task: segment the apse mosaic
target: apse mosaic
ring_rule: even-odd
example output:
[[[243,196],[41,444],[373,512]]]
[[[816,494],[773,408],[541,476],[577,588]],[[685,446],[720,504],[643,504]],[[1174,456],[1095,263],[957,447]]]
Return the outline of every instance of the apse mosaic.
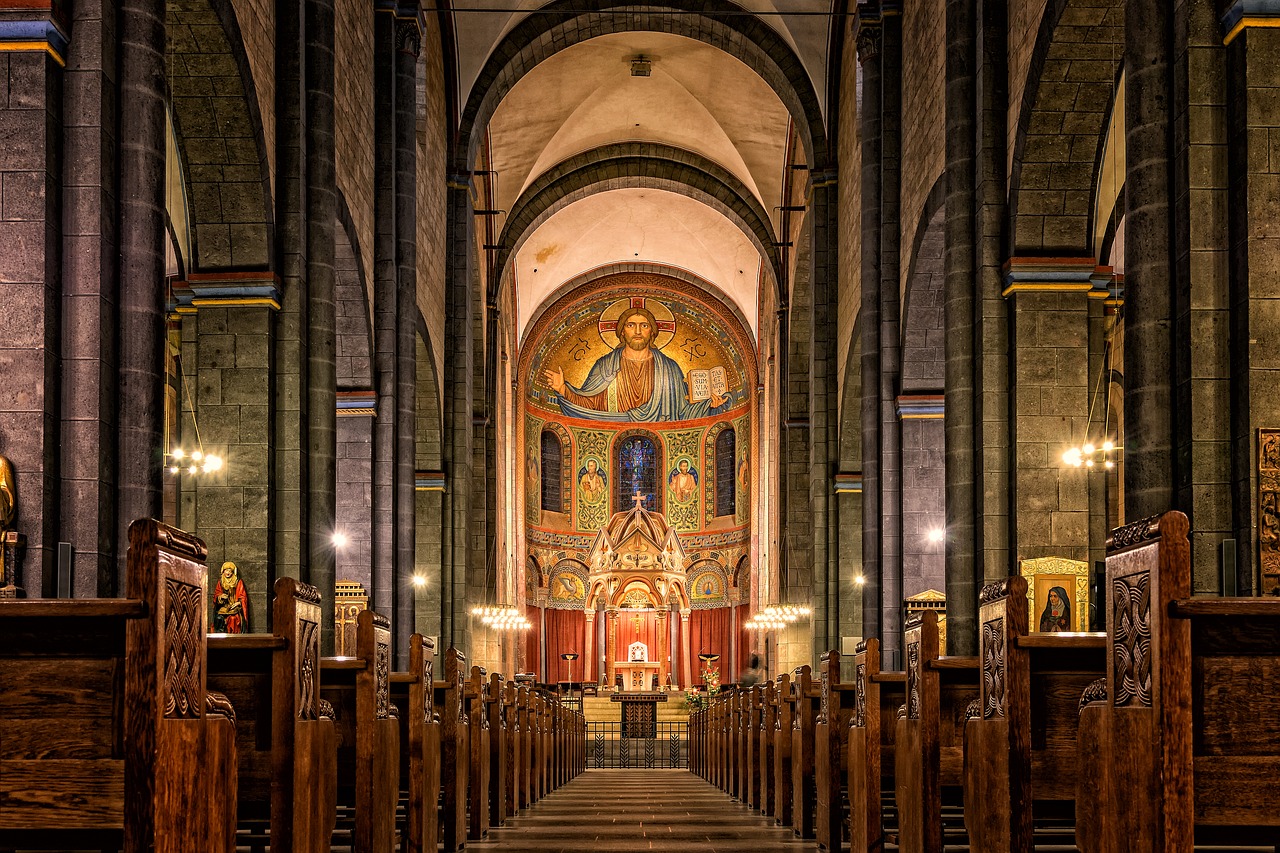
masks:
[[[608,288],[577,304],[557,323],[558,333],[542,335],[529,364],[529,403],[536,408],[567,417],[595,421],[665,423],[691,420],[727,413],[748,399],[740,344],[732,339],[717,315],[691,296],[664,290],[649,295],[634,287]]]

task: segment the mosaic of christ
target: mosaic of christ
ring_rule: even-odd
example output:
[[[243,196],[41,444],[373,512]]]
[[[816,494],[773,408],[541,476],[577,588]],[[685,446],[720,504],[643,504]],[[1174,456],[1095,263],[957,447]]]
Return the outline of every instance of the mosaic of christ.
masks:
[[[681,421],[721,414],[740,401],[741,383],[736,365],[715,363],[717,352],[725,360],[721,346],[711,346],[697,333],[682,335],[674,357],[664,352],[677,337],[677,321],[668,305],[654,298],[628,297],[608,303],[595,323],[606,352],[596,356],[590,341],[581,335],[567,345],[549,347],[534,378],[550,392],[547,399],[565,416],[599,421],[662,422]],[[576,381],[570,376],[579,375],[587,364],[586,374]],[[692,317],[683,321],[696,328]]]

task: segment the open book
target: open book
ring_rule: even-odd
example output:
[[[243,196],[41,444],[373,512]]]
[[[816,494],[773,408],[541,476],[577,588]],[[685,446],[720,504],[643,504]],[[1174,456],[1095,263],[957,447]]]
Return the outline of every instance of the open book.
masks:
[[[699,369],[690,371],[688,375],[690,388],[691,402],[697,402],[709,399],[713,396],[727,397],[728,390],[726,369],[722,366],[718,366],[712,369]]]

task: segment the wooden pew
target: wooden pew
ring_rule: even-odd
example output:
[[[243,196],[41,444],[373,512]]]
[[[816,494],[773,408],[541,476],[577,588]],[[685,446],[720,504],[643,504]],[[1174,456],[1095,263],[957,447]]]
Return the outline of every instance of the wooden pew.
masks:
[[[964,813],[972,851],[1031,853],[1038,841],[1052,840],[1043,833],[1036,838],[1036,825],[1052,819],[1068,831],[1074,818],[1075,774],[1062,771],[1076,765],[1080,694],[1105,671],[1105,634],[1030,633],[1026,578],[1016,576],[982,587],[979,600],[979,656],[982,668],[979,698],[966,723],[964,743]],[[1069,836],[1056,841],[1070,845]]]
[[[755,684],[746,693],[747,708],[746,717],[747,723],[746,732],[745,759],[743,767],[744,779],[744,791],[743,800],[752,810],[761,810],[761,789],[762,785],[760,749],[761,743],[763,689],[761,685]]]
[[[488,832],[489,821],[490,729],[487,716],[486,675],[485,669],[477,665],[471,668],[471,674],[465,688],[465,695],[468,718],[470,722],[468,785],[468,840],[481,840]]]
[[[505,702],[506,685],[501,674],[493,673],[490,677],[485,696],[486,711],[490,732],[489,767],[488,774],[488,826],[501,827],[508,816],[507,795],[508,779],[511,768],[510,733]]]
[[[790,675],[782,674],[777,677],[775,687],[776,701],[774,719],[773,769],[772,778],[775,809],[773,815],[777,824],[788,826],[792,823],[793,800],[792,787],[792,731],[796,702]]]
[[[456,648],[450,647],[444,654],[443,679],[435,682],[436,704],[441,710],[442,721],[441,736],[441,764],[442,808],[440,822],[444,853],[460,850],[465,846],[467,831],[467,804],[469,785],[469,723],[466,708],[464,677],[465,658]]]
[[[336,814],[336,735],[331,709],[326,717],[320,701],[320,592],[314,587],[286,577],[276,581],[273,605],[273,634],[210,635],[208,642],[208,683],[240,709],[237,731],[238,821],[248,834],[240,842],[263,847],[269,842],[273,852],[319,853],[330,849]],[[269,836],[257,827],[271,827]]]
[[[759,809],[764,816],[774,816],[777,805],[777,797],[774,771],[775,743],[774,733],[777,714],[777,691],[774,683],[770,681],[761,685],[760,725],[758,732],[757,760],[760,795]]]
[[[196,851],[227,853],[234,849],[235,760],[232,710],[225,697],[208,697],[206,678],[206,548],[198,538],[153,520],[138,520],[129,527],[126,599],[3,600],[0,608],[0,844],[25,849],[118,849],[131,853],[190,853]]]
[[[899,846],[903,853],[941,853],[943,842],[943,812],[944,788],[957,795],[963,783],[963,733],[967,706],[977,697],[979,670],[977,657],[939,657],[937,612],[925,611],[911,615],[904,629],[907,668],[906,713],[896,723],[895,774],[896,801],[899,815]]]
[[[833,649],[822,657],[819,673],[820,695],[819,713],[815,722],[814,778],[816,806],[815,833],[819,846],[828,850],[838,851],[842,845],[845,823],[843,808],[847,779],[846,765],[848,750],[849,723],[853,715],[854,683],[841,681],[841,655]]]
[[[857,645],[854,658],[854,708],[848,735],[848,796],[850,804],[850,853],[867,853],[884,849],[887,840],[883,806],[884,792],[894,790],[894,744],[896,711],[905,699],[905,673],[881,672],[881,652],[878,638],[868,638]]]
[[[435,853],[439,836],[439,802],[441,783],[441,723],[434,701],[434,683],[436,650],[434,639],[416,633],[410,636],[410,656],[409,669],[407,681],[400,679],[393,681],[393,695],[399,705],[401,744],[408,744],[401,762],[401,788],[407,799],[403,837],[403,847],[406,853]],[[397,681],[408,688],[403,692],[396,691]]]
[[[1086,694],[1080,720],[1076,839],[1082,853],[1122,849],[1158,853],[1190,851],[1194,841],[1216,845],[1253,844],[1280,845],[1280,702],[1273,687],[1280,682],[1280,598],[1192,598],[1188,519],[1177,511],[1118,528],[1108,541],[1106,618],[1107,630],[1106,699]]]
[[[504,814],[508,817],[516,815],[520,807],[520,787],[522,776],[522,766],[526,759],[522,749],[524,740],[520,725],[519,702],[519,685],[513,681],[508,681],[503,685],[502,700],[502,709],[507,728],[507,765],[504,790]]]
[[[791,825],[795,834],[802,838],[815,838],[816,799],[815,768],[816,731],[815,727],[821,698],[821,684],[812,677],[812,670],[807,664],[796,670],[793,685],[795,703],[793,716],[791,761],[792,773],[792,815]]]
[[[521,759],[517,772],[518,782],[519,808],[524,809],[531,805],[534,799],[532,790],[535,740],[533,730],[535,721],[532,712],[532,699],[529,685],[518,682],[516,703],[519,732],[519,748]]]
[[[395,842],[395,814],[399,788],[400,731],[390,698],[391,652],[390,622],[372,609],[358,614],[356,632],[356,654],[354,658],[323,658],[321,662],[321,694],[333,706],[338,734],[338,805],[354,809],[353,849],[358,853],[389,850]]]

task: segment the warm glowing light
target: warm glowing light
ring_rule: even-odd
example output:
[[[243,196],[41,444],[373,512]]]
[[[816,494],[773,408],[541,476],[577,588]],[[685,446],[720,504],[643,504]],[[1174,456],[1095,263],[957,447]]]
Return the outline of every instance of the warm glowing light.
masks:
[[[195,475],[194,474],[198,473],[198,466],[192,465],[187,469],[189,474]]]
[[[854,577],[855,584],[860,585],[865,585],[866,579],[864,575],[860,574]]]
[[[184,450],[181,448],[177,448],[172,451],[171,455],[175,459],[182,459],[184,455]]]
[[[1103,442],[1101,448],[1104,453],[1108,453],[1115,449],[1115,445],[1112,441],[1108,439]]]
[[[422,588],[426,587],[427,583],[427,576],[415,574],[411,579],[412,584],[417,587]]]
[[[1104,467],[1109,470],[1114,469],[1115,465],[1113,461],[1108,459],[1104,463]]]
[[[938,543],[944,540],[945,534],[944,530],[941,528],[934,528],[929,530],[927,534],[928,541],[932,543]]]
[[[1085,443],[1081,449],[1084,455],[1092,455],[1096,450],[1095,446],[1091,443]]]
[[[172,466],[168,469],[170,473],[175,475],[179,473],[180,468],[176,466]]]
[[[196,450],[191,453],[191,457],[194,461],[199,462],[203,458],[203,454],[200,450]]]
[[[349,540],[346,534],[340,531],[335,531],[332,536],[332,543],[334,547],[339,549],[343,548],[348,544]]]

